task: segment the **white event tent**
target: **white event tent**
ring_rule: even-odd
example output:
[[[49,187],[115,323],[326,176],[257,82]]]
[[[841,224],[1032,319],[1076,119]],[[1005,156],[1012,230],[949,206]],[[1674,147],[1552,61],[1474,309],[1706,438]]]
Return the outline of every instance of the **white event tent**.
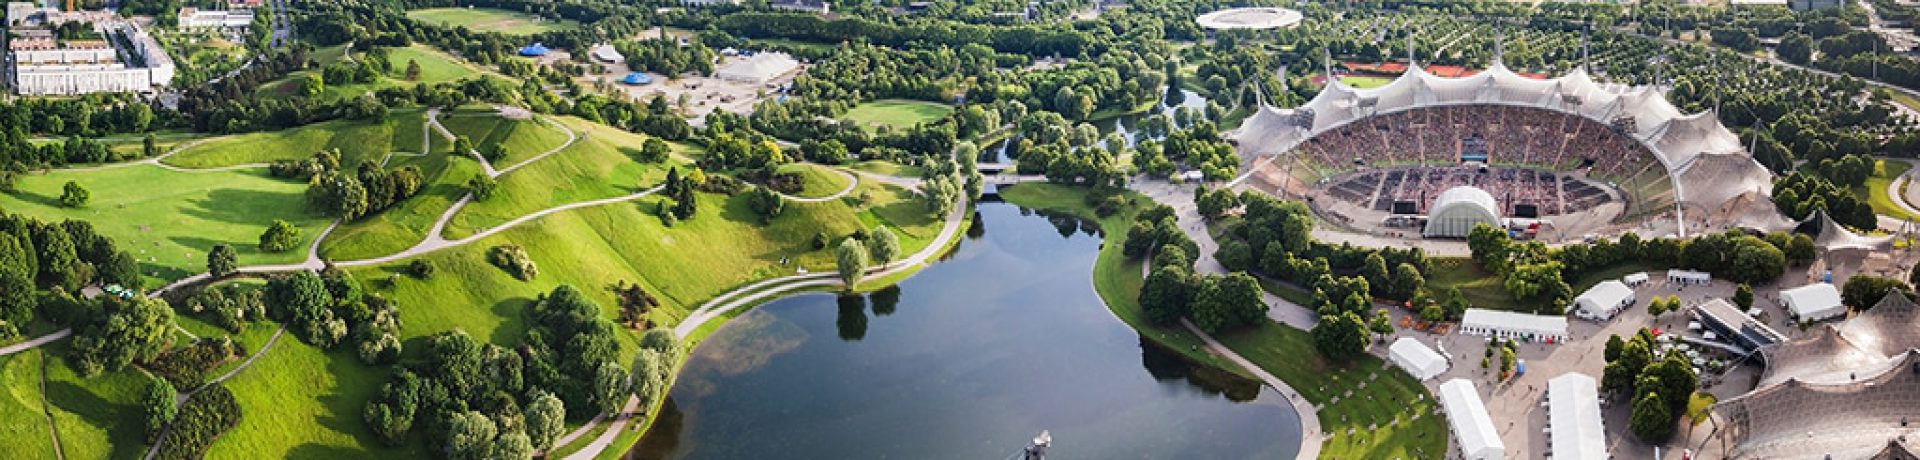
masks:
[[[1623,282],[1614,280],[1608,280],[1599,283],[1575,298],[1576,315],[1594,321],[1606,321],[1635,302],[1634,291]]]
[[[1446,413],[1457,445],[1460,449],[1462,458],[1469,460],[1504,460],[1505,447],[1473,383],[1468,380],[1455,378],[1440,385],[1438,399]]]
[[[1391,361],[1419,380],[1423,381],[1433,378],[1446,371],[1450,365],[1447,360],[1428,346],[1413,338],[1404,337],[1395,341],[1389,348]]]
[[[1826,283],[1815,283],[1780,291],[1781,303],[1800,321],[1817,321],[1843,315],[1846,310],[1839,291],[1834,285]]]
[[[1549,380],[1547,384],[1550,447],[1555,460],[1603,460],[1609,458],[1598,395],[1597,382],[1593,377],[1579,373],[1570,372]]]

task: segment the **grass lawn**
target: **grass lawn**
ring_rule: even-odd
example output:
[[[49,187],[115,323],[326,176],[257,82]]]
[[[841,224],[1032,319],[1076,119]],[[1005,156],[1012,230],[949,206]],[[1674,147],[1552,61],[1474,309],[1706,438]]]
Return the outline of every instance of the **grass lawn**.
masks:
[[[479,73],[490,72],[429,45],[415,44],[407,47],[394,47],[388,49],[388,63],[397,75],[403,77],[409,62],[417,62],[421,67],[421,72],[417,81],[411,81],[406,83],[423,83],[432,84],[453,81]]]
[[[453,81],[480,75],[517,81],[488,68],[461,59],[429,45],[415,44],[407,47],[388,47],[388,59],[392,71],[369,82],[357,83],[326,82],[320,94],[311,97],[323,101],[359,96],[392,87],[411,87],[417,84],[433,84]],[[312,56],[320,64],[313,69],[291,72],[282,77],[260,85],[255,91],[256,95],[269,98],[284,98],[305,95],[302,81],[306,75],[317,73],[319,68],[342,59],[345,55],[344,45],[316,49]],[[405,70],[410,61],[419,63],[423,71],[417,80],[405,79]],[[357,53],[355,58],[365,58],[365,53]]]
[[[419,127],[400,128],[396,125],[417,123],[422,119],[417,116],[419,109],[395,110],[387,119],[361,121],[339,120],[313,124],[287,130],[233,135],[202,143],[165,159],[166,164],[187,168],[206,168],[255,163],[267,163],[278,160],[304,160],[321,150],[338,148],[342,154],[341,165],[350,169],[362,161],[378,161],[394,147],[396,132],[410,133],[401,145],[414,145],[407,151],[416,150],[419,140]]]
[[[441,123],[457,136],[465,136],[483,153],[496,146],[505,147],[506,157],[493,162],[496,168],[507,168],[566,144],[568,137],[566,133],[548,122],[534,119],[522,120],[509,119],[495,115],[463,115],[441,116]]]
[[[492,32],[510,35],[529,35],[571,29],[578,27],[576,22],[568,20],[553,20],[507,10],[487,8],[449,8],[412,9],[405,14],[411,19],[451,27],[465,27],[477,32]]]
[[[144,437],[144,412],[138,402],[150,378],[131,368],[83,378],[62,359],[52,357],[68,355],[70,341],[61,341],[43,348],[49,360],[46,367],[46,395],[60,438],[61,447],[66,458],[111,459],[136,459],[145,454]]]
[[[785,173],[792,172],[800,174],[803,178],[804,188],[794,196],[806,198],[824,197],[832,195],[846,189],[850,185],[848,174],[821,165],[806,163],[790,163],[779,167],[776,172]]]
[[[1888,188],[1894,180],[1912,168],[1911,164],[1898,161],[1876,161],[1873,174],[1869,176],[1864,186],[1850,189],[1855,196],[1865,198],[1876,213],[1902,219],[1920,220],[1920,217],[1905,211],[1893,200],[1905,199],[1899,196],[1890,196],[1887,192]]]
[[[327,353],[298,340],[295,334],[288,333],[251,366],[226,382],[242,409],[242,422],[213,444],[205,457],[211,459],[296,458],[316,459],[325,458],[422,457],[426,455],[425,447],[417,442],[398,449],[386,447],[366,425],[361,415],[364,405],[387,379],[387,369],[367,366],[361,363],[348,345]]]
[[[902,177],[920,177],[924,169],[918,166],[903,165],[885,160],[869,160],[849,165],[851,169],[877,174]]]
[[[57,447],[53,444],[51,427],[44,412],[45,405],[40,383],[42,361],[46,358],[43,351],[37,349],[0,357],[0,439],[6,439],[6,450],[12,456],[23,458],[51,458],[57,456]]]
[[[1423,386],[1406,373],[1389,367],[1377,357],[1365,355],[1346,363],[1330,362],[1319,354],[1309,333],[1272,322],[1266,322],[1257,327],[1230,332],[1216,336],[1222,343],[1287,383],[1317,407],[1322,429],[1334,434],[1322,444],[1321,458],[1432,458],[1444,453],[1447,446],[1447,434],[1443,417],[1435,412],[1436,404]]]
[[[1341,82],[1351,87],[1359,89],[1366,89],[1379,87],[1391,82],[1390,78],[1371,76],[1348,75],[1340,77]]]
[[[1504,279],[1483,269],[1470,258],[1446,258],[1437,257],[1431,258],[1426,288],[1429,294],[1438,298],[1444,298],[1448,287],[1458,287],[1474,308],[1486,308],[1512,311],[1531,312],[1532,308],[1521,306],[1504,287]]]
[[[1148,338],[1199,363],[1251,378],[1249,374],[1238,366],[1208,352],[1199,338],[1183,328],[1158,326],[1148,322],[1136,299],[1145,279],[1141,272],[1142,261],[1129,259],[1122,253],[1127,231],[1140,207],[1133,207],[1108,217],[1099,219],[1105,238],[1092,274],[1095,288],[1115,316]],[[1008,202],[1022,206],[1070,213],[1085,218],[1096,218],[1096,213],[1083,201],[1088,189],[1057,184],[1027,183],[1001,189],[1000,196]],[[1144,205],[1150,201],[1146,198],[1129,192],[1135,202]]]
[[[216,242],[235,246],[241,266],[304,261],[304,250],[265,254],[257,250],[258,237],[274,219],[284,219],[299,227],[302,248],[326,226],[330,219],[306,211],[304,193],[306,184],[268,177],[263,169],[211,172],[174,172],[148,164],[111,169],[83,171],[59,171],[21,176],[16,193],[0,195],[0,208],[51,221],[76,219],[92,221],[99,234],[110,238],[140,261],[142,274],[166,281],[205,271],[205,255]],[[74,181],[91,191],[92,201],[83,208],[65,208],[56,202],[65,182]]]
[[[898,99],[885,99],[866,102],[854,107],[846,112],[841,118],[853,121],[861,126],[885,125],[896,129],[911,127],[915,125],[940,119],[952,111],[954,107],[944,104],[922,101]]]
[[[664,180],[670,165],[681,167],[683,174],[689,161],[685,158],[696,148],[682,144],[672,144],[675,153],[666,164],[646,164],[636,160],[640,146],[647,136],[571,118],[562,121],[584,137],[559,153],[498,178],[499,188],[490,200],[469,204],[448,224],[446,238],[463,237],[539,210],[565,204],[632,194],[655,186]]]

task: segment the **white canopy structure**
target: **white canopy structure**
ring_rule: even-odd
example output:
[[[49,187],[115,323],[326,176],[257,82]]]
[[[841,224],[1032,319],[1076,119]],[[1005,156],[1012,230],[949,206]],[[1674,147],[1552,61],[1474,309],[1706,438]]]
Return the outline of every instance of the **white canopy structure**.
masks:
[[[1464,314],[1458,330],[1464,334],[1506,338],[1524,338],[1540,340],[1550,339],[1563,340],[1568,337],[1568,324],[1565,316],[1546,316],[1485,309],[1468,309]]]
[[[1548,380],[1547,391],[1549,414],[1550,444],[1554,460],[1604,460],[1610,457],[1607,449],[1596,380],[1588,375],[1570,372]]]
[[[1304,17],[1299,11],[1284,8],[1262,7],[1251,7],[1247,8],[1233,8],[1209,12],[1196,18],[1196,22],[1202,27],[1210,29],[1223,30],[1235,29],[1258,30],[1293,27],[1299,24]]]
[[[1703,285],[1711,283],[1712,277],[1711,273],[1689,270],[1673,269],[1668,271],[1667,278],[1670,283],[1690,285]]]
[[[1464,459],[1473,460],[1504,460],[1505,447],[1473,383],[1468,380],[1456,378],[1439,385],[1438,400],[1446,412],[1454,437]]]
[[[1649,280],[1648,274],[1642,272],[1638,273],[1632,273],[1625,276],[1620,280],[1629,287],[1636,286],[1643,284]]]
[[[1448,370],[1449,364],[1445,358],[1424,344],[1413,338],[1404,337],[1395,341],[1389,348],[1391,361],[1419,380],[1429,380]]]
[[[1599,283],[1575,298],[1575,314],[1583,318],[1595,321],[1607,321],[1619,312],[1632,305],[1636,302],[1635,293],[1626,283],[1614,280],[1608,280]]]
[[[798,68],[799,64],[795,59],[784,53],[770,52],[762,52],[751,56],[744,60],[727,65],[716,72],[716,76],[724,80],[741,83],[758,84],[763,84],[779,76]]]
[[[591,54],[593,58],[602,62],[609,63],[621,62],[625,60],[624,56],[610,43],[604,43],[593,47]]]
[[[1469,186],[1458,186],[1442,191],[1434,201],[1422,236],[1429,237],[1465,238],[1476,226],[1483,224],[1497,227],[1501,225],[1498,212],[1499,207],[1493,196],[1480,188]]]
[[[1812,234],[1816,247],[1826,251],[1849,250],[1859,250],[1870,251],[1890,248],[1895,235],[1881,235],[1873,236],[1857,234],[1834,221],[1824,210],[1817,210],[1809,218],[1800,225],[1799,229]]]
[[[1827,283],[1815,283],[1780,291],[1780,301],[1794,317],[1802,321],[1818,321],[1842,315],[1846,312],[1839,290],[1834,285]]]
[[[1649,148],[1671,179],[1678,203],[1729,215],[1742,215],[1734,206],[1772,205],[1764,200],[1738,199],[1744,197],[1770,197],[1772,173],[1746,152],[1738,136],[1720,123],[1712,111],[1686,115],[1665,98],[1663,88],[1648,86],[1633,87],[1595,82],[1583,67],[1552,80],[1523,77],[1496,60],[1488,70],[1470,76],[1451,78],[1436,76],[1415,65],[1386,85],[1368,89],[1352,88],[1334,77],[1312,101],[1295,108],[1262,107],[1237,130],[1229,134],[1248,158],[1289,153],[1304,141],[1335,128],[1377,115],[1424,107],[1455,105],[1504,105],[1547,109],[1580,116],[1611,126]]]

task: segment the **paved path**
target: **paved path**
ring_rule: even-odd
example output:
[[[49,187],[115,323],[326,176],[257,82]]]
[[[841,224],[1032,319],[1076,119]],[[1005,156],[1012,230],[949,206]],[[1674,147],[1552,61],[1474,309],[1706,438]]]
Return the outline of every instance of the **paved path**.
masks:
[[[1219,246],[1209,232],[1193,201],[1192,187],[1176,185],[1160,180],[1138,179],[1131,182],[1130,188],[1174,209],[1179,226],[1198,245],[1200,254],[1195,256],[1195,272],[1223,275],[1229,271],[1213,257]],[[1318,322],[1318,314],[1311,309],[1291,302],[1263,290],[1262,299],[1269,307],[1267,312],[1269,319],[1303,330],[1311,330]]]
[[[68,337],[72,334],[72,330],[68,328],[59,330],[49,334],[31,339],[23,342],[3,347],[0,347],[0,356],[5,356],[35,348],[48,343]]]
[[[222,383],[252,365],[257,359],[265,354],[280,338],[286,330],[286,326],[283,322],[276,331],[263,346],[239,365],[225,373],[188,392],[175,394],[175,406],[181,405],[193,395],[216,384]],[[169,422],[165,427],[155,443],[145,455],[144,460],[152,460],[156,457],[159,450],[165,442],[174,423]]]
[[[1187,320],[1181,319],[1182,325],[1201,339],[1211,351],[1235,363],[1284,395],[1298,415],[1301,427],[1301,445],[1296,458],[1301,459],[1314,459],[1318,457],[1323,441],[1323,431],[1317,416],[1317,409],[1296,391],[1284,382],[1222,344]]]

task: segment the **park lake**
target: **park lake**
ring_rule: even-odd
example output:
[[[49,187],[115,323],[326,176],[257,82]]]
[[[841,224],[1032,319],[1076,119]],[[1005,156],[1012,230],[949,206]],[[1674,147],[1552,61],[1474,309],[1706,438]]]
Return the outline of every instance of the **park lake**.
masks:
[[[1300,420],[1283,396],[1268,387],[1216,370],[1195,366],[1149,342],[1111,314],[1093,288],[1090,276],[1101,242],[1097,224],[1070,217],[1045,215],[1006,203],[981,203],[966,240],[940,261],[895,287],[864,296],[808,294],[773,301],[734,319],[696,348],[670,393],[666,411],[629,458],[847,458],[1000,459],[1015,454],[1043,429],[1055,440],[1050,453],[1062,458],[1293,458],[1299,446]]]

